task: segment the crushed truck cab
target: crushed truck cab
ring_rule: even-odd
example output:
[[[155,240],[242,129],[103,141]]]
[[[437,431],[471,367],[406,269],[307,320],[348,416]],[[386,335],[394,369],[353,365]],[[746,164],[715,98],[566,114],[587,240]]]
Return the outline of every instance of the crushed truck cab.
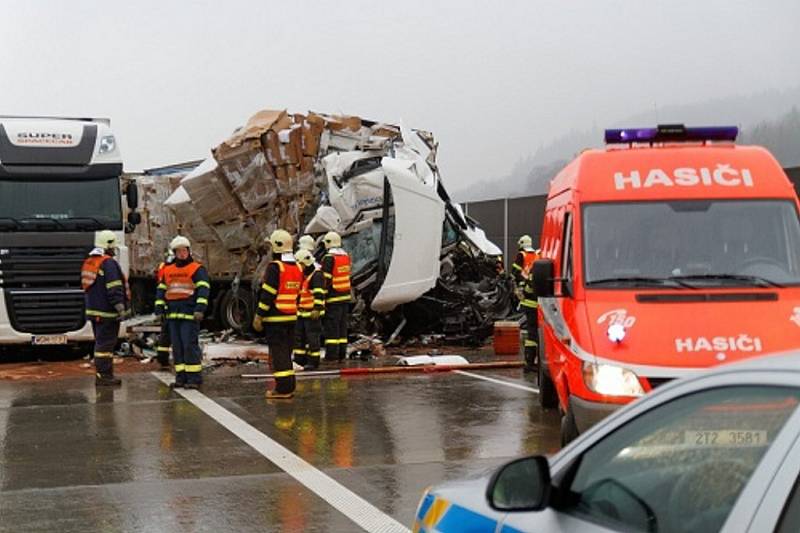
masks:
[[[763,148],[735,145],[736,128],[687,128],[674,126],[643,130],[607,130],[607,148],[585,151],[565,167],[550,184],[541,240],[542,257],[533,270],[539,295],[541,352],[539,372],[543,406],[559,406],[562,413],[562,439],[565,443],[613,410],[672,379],[720,364],[800,347],[800,226],[796,191],[773,156]]]

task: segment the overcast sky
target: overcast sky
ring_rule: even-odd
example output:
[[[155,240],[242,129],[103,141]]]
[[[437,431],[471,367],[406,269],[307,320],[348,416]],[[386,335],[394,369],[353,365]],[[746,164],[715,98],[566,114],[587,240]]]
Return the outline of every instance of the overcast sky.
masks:
[[[211,147],[262,107],[341,112],[389,122],[403,120],[410,126],[434,131],[440,143],[440,163],[445,182],[455,186],[508,173],[516,160],[567,130],[601,126],[656,105],[678,104],[800,85],[800,1],[569,1],[471,2],[467,1],[331,2],[280,1],[222,2],[141,1],[119,2],[0,0],[0,113],[110,116],[129,171],[205,157]]]

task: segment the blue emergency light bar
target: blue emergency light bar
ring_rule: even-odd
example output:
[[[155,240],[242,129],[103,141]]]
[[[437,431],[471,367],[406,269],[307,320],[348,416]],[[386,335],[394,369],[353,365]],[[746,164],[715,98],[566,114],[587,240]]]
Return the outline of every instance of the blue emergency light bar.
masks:
[[[688,128],[681,124],[673,125],[659,125],[654,128],[637,128],[609,129],[605,130],[605,142],[609,144],[644,143],[694,141],[735,141],[738,134],[738,127],[732,126],[692,127]]]

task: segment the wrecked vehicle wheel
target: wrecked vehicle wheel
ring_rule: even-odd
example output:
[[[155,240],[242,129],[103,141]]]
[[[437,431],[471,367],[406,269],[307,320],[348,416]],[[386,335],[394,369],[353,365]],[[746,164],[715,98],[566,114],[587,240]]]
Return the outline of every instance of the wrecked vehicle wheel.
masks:
[[[248,330],[253,316],[253,295],[249,292],[241,288],[236,289],[228,289],[220,298],[218,312],[219,321],[223,329],[232,329],[238,332],[243,332]]]

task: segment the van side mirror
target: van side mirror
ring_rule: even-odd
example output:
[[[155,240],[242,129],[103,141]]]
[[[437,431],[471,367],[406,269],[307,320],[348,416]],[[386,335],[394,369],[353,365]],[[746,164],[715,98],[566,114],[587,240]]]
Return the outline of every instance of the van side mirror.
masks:
[[[136,210],[138,206],[138,189],[134,181],[130,181],[127,185],[125,193],[127,201],[127,207],[132,211]]]
[[[489,505],[495,510],[503,512],[526,511],[541,511],[549,505],[552,486],[548,460],[543,456],[534,456],[516,460],[501,467],[491,478],[486,494]]]
[[[555,292],[554,263],[552,259],[539,259],[534,262],[533,269],[533,279],[536,296],[540,298],[546,298],[553,297]]]

